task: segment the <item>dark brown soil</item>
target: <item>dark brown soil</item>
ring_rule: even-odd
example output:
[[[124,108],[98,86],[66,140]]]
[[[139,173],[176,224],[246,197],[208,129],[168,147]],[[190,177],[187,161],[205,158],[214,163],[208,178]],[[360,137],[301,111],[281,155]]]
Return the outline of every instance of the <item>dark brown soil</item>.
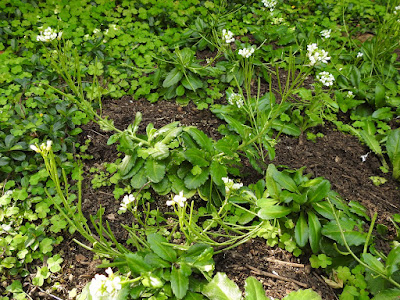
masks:
[[[380,162],[373,153],[369,153],[366,161],[362,162],[361,157],[370,151],[354,137],[336,131],[331,125],[315,129],[325,135],[315,142],[282,136],[276,147],[276,157],[273,163],[277,165],[284,165],[294,168],[307,167],[305,171],[317,176],[323,176],[331,182],[333,188],[346,200],[357,200],[367,207],[371,215],[377,210],[380,223],[390,225],[389,217],[394,213],[398,213],[400,204],[399,184],[391,179],[390,174],[384,174],[379,170]],[[268,247],[264,241],[256,239],[215,257],[217,271],[225,272],[243,288],[245,278],[251,275],[263,282],[269,296],[281,298],[290,292],[302,288],[311,288],[320,293],[323,299],[337,299],[335,293],[323,280],[317,270],[311,269],[308,261],[301,261],[290,253],[281,249]],[[103,113],[113,119],[118,129],[124,129],[132,122],[137,111],[143,112],[143,119],[140,129],[143,133],[146,125],[151,122],[158,128],[174,121],[179,121],[184,125],[194,125],[216,140],[221,137],[217,129],[222,122],[208,110],[197,110],[194,104],[182,107],[173,102],[160,101],[152,104],[144,100],[133,101],[128,96],[118,100],[106,100],[103,104]],[[113,162],[117,157],[116,146],[107,146],[107,141],[110,134],[100,130],[97,124],[91,123],[84,126],[81,136],[81,142],[89,138],[91,142],[87,153],[93,155],[93,159],[84,163],[88,178],[84,181],[83,208],[86,215],[95,214],[100,205],[106,209],[105,217],[110,223],[112,228],[117,228],[121,222],[130,224],[129,214],[117,215],[119,202],[114,199],[112,187],[105,187],[95,190],[91,188],[88,170],[93,166],[99,167],[104,162]],[[95,268],[98,261],[93,262],[93,254],[74,244],[71,238],[66,238],[59,248],[64,254],[64,267],[59,279],[62,289],[48,292],[64,299],[68,298],[68,291],[75,287],[79,290],[97,273],[102,272]],[[255,183],[262,176],[246,165],[247,178],[246,183]],[[381,176],[389,180],[384,185],[377,187],[371,182],[370,176]],[[37,289],[31,291],[31,298],[36,299],[54,299]],[[117,238],[122,241],[126,240],[128,234],[118,229]],[[156,201],[154,205],[165,202],[165,198],[152,194]]]

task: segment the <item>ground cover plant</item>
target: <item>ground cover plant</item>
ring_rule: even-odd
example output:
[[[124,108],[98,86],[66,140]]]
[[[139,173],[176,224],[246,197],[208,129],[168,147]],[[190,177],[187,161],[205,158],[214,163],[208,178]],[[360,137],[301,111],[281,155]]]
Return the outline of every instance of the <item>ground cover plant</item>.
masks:
[[[399,212],[400,144],[399,49],[400,3],[392,0],[292,1],[202,1],[198,0],[78,1],[59,2],[49,1],[1,1],[0,6],[0,255],[0,299],[400,299],[400,216]]]

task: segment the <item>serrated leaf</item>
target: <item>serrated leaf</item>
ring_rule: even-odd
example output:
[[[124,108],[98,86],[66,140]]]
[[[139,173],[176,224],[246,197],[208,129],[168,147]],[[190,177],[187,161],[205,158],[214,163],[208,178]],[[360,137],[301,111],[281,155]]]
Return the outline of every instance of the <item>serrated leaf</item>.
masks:
[[[187,127],[183,130],[186,132],[196,141],[199,146],[199,148],[203,149],[208,152],[212,153],[213,151],[213,143],[212,141],[205,133],[194,127]]]
[[[154,233],[147,235],[147,242],[148,242],[151,249],[151,250],[163,259],[172,263],[176,261],[177,257],[176,251],[171,247],[163,244],[169,242],[164,237],[159,234],[155,233]]]
[[[304,247],[307,243],[309,239],[309,230],[306,218],[305,217],[303,212],[301,212],[299,217],[296,223],[295,230],[295,238],[296,242],[300,247]]]
[[[321,224],[318,218],[312,211],[308,211],[308,215],[309,235],[309,242],[313,253],[318,253],[320,250],[320,245],[319,245],[321,238]]]
[[[361,137],[363,142],[375,153],[379,155],[382,155],[382,151],[381,147],[379,143],[376,139],[375,136],[369,134],[364,130],[359,131],[359,133]]]
[[[183,75],[183,74],[179,69],[175,68],[173,68],[167,75],[164,81],[163,82],[163,87],[166,88],[170,87],[174,85],[180,81]]]
[[[171,287],[174,294],[178,299],[182,299],[186,294],[189,286],[189,277],[185,275],[182,269],[178,269],[173,266],[171,272]]]
[[[264,288],[261,282],[259,282],[256,278],[252,277],[248,277],[245,282],[245,299],[248,300],[265,300],[270,299],[266,297]]]
[[[133,189],[139,189],[143,187],[147,182],[147,178],[145,168],[141,168],[135,175],[133,175],[130,182]]]
[[[135,274],[139,274],[143,272],[147,272],[151,270],[151,268],[149,264],[145,262],[143,257],[136,253],[129,252],[131,253],[125,253],[125,259],[130,270]]]
[[[202,293],[211,300],[242,300],[242,294],[239,288],[233,281],[228,278],[226,274],[218,272],[214,277],[208,284],[203,287]]]
[[[257,214],[259,217],[260,218],[264,220],[268,220],[275,219],[283,217],[287,215],[291,212],[291,209],[287,207],[276,205],[274,205],[269,207],[260,209]]]
[[[209,172],[208,168],[204,169],[203,170],[200,174],[194,175],[192,173],[188,173],[185,178],[184,180],[185,186],[189,189],[196,189],[198,188],[206,182],[209,176]]]
[[[187,149],[184,153],[185,158],[194,165],[197,165],[201,167],[206,167],[209,165],[209,161],[205,158],[206,154],[207,153],[196,148],[189,148],[191,149]]]
[[[153,159],[147,159],[145,165],[145,167],[146,175],[151,182],[157,183],[161,181],[164,177],[166,172],[166,167],[164,164],[157,161]]]

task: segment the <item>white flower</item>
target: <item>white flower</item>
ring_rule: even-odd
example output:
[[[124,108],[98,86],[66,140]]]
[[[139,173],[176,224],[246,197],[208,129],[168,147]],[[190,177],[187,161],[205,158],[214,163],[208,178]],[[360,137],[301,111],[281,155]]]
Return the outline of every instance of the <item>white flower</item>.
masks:
[[[37,146],[32,144],[31,146],[30,144],[30,148],[37,153],[40,153],[41,151]]]
[[[209,271],[213,270],[213,266],[211,265],[205,265],[203,268],[203,269],[205,272],[209,272]]]
[[[284,18],[280,17],[280,18],[275,17],[274,19],[273,17],[271,24],[274,24],[275,25],[283,23],[285,21]]]
[[[119,276],[115,276],[110,267],[106,271],[108,276],[96,274],[92,280],[89,287],[89,292],[93,300],[102,300],[108,299],[112,300],[117,299],[119,291],[122,289],[121,283],[121,279]]]
[[[310,61],[310,65],[313,66],[319,62],[326,63],[331,59],[328,55],[328,54],[329,53],[322,49],[318,49],[317,44],[314,43],[306,46],[308,51],[307,56],[308,57]]]
[[[101,32],[100,29],[96,28],[93,30],[93,32],[96,36],[97,35]]]
[[[235,41],[235,37],[234,39],[233,34],[231,31],[224,29],[222,31],[222,37],[225,41],[227,44],[231,43]]]
[[[397,6],[393,9],[395,9],[394,12],[394,14],[397,14],[400,9],[400,6]]]
[[[335,79],[333,75],[328,72],[324,71],[325,72],[321,72],[317,75],[317,79],[324,85],[328,87],[333,85],[333,83]]]
[[[225,190],[227,194],[234,190],[238,190],[243,187],[243,184],[241,183],[235,183],[233,180],[226,177],[223,177],[222,180],[224,182],[225,186]]]
[[[262,4],[263,3],[265,7],[270,9],[270,11],[273,11],[274,10],[276,5],[277,5],[277,1],[275,0],[262,0]]]
[[[331,30],[332,29],[327,30],[329,29],[324,29],[326,30],[323,30],[320,32],[323,39],[330,38]]]
[[[126,212],[130,204],[135,201],[135,197],[131,194],[127,195],[125,195],[122,201],[120,206],[119,211],[124,212]]]
[[[185,203],[187,200],[187,198],[183,196],[183,192],[182,190],[179,194],[174,196],[173,200],[165,202],[167,206],[171,206],[176,204],[180,206],[180,207],[184,207]]]
[[[227,100],[228,100],[228,103],[232,105],[236,105],[239,108],[243,107],[244,103],[243,99],[241,95],[236,93],[231,93]]]
[[[363,57],[363,53],[362,52],[358,52],[357,54],[357,58]]]
[[[252,47],[247,47],[249,48],[244,48],[239,50],[238,53],[240,55],[243,57],[248,58],[254,53],[255,49]]]
[[[345,97],[350,98],[354,98],[354,95],[352,91],[348,91],[347,94],[347,96]]]
[[[44,30],[45,31],[40,30],[40,35],[37,36],[37,41],[48,42],[53,40],[57,38],[57,32],[50,27],[49,27]],[[40,27],[39,29],[41,29]]]
[[[49,139],[46,143],[46,151],[50,151],[52,146],[52,141],[50,140]]]

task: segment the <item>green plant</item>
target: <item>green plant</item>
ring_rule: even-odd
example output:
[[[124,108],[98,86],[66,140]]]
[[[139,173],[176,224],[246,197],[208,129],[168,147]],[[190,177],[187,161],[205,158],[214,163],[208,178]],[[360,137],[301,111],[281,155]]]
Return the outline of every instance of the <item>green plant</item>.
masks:
[[[387,137],[386,144],[386,150],[393,167],[393,178],[399,181],[400,177],[400,129],[395,129],[390,132]]]

